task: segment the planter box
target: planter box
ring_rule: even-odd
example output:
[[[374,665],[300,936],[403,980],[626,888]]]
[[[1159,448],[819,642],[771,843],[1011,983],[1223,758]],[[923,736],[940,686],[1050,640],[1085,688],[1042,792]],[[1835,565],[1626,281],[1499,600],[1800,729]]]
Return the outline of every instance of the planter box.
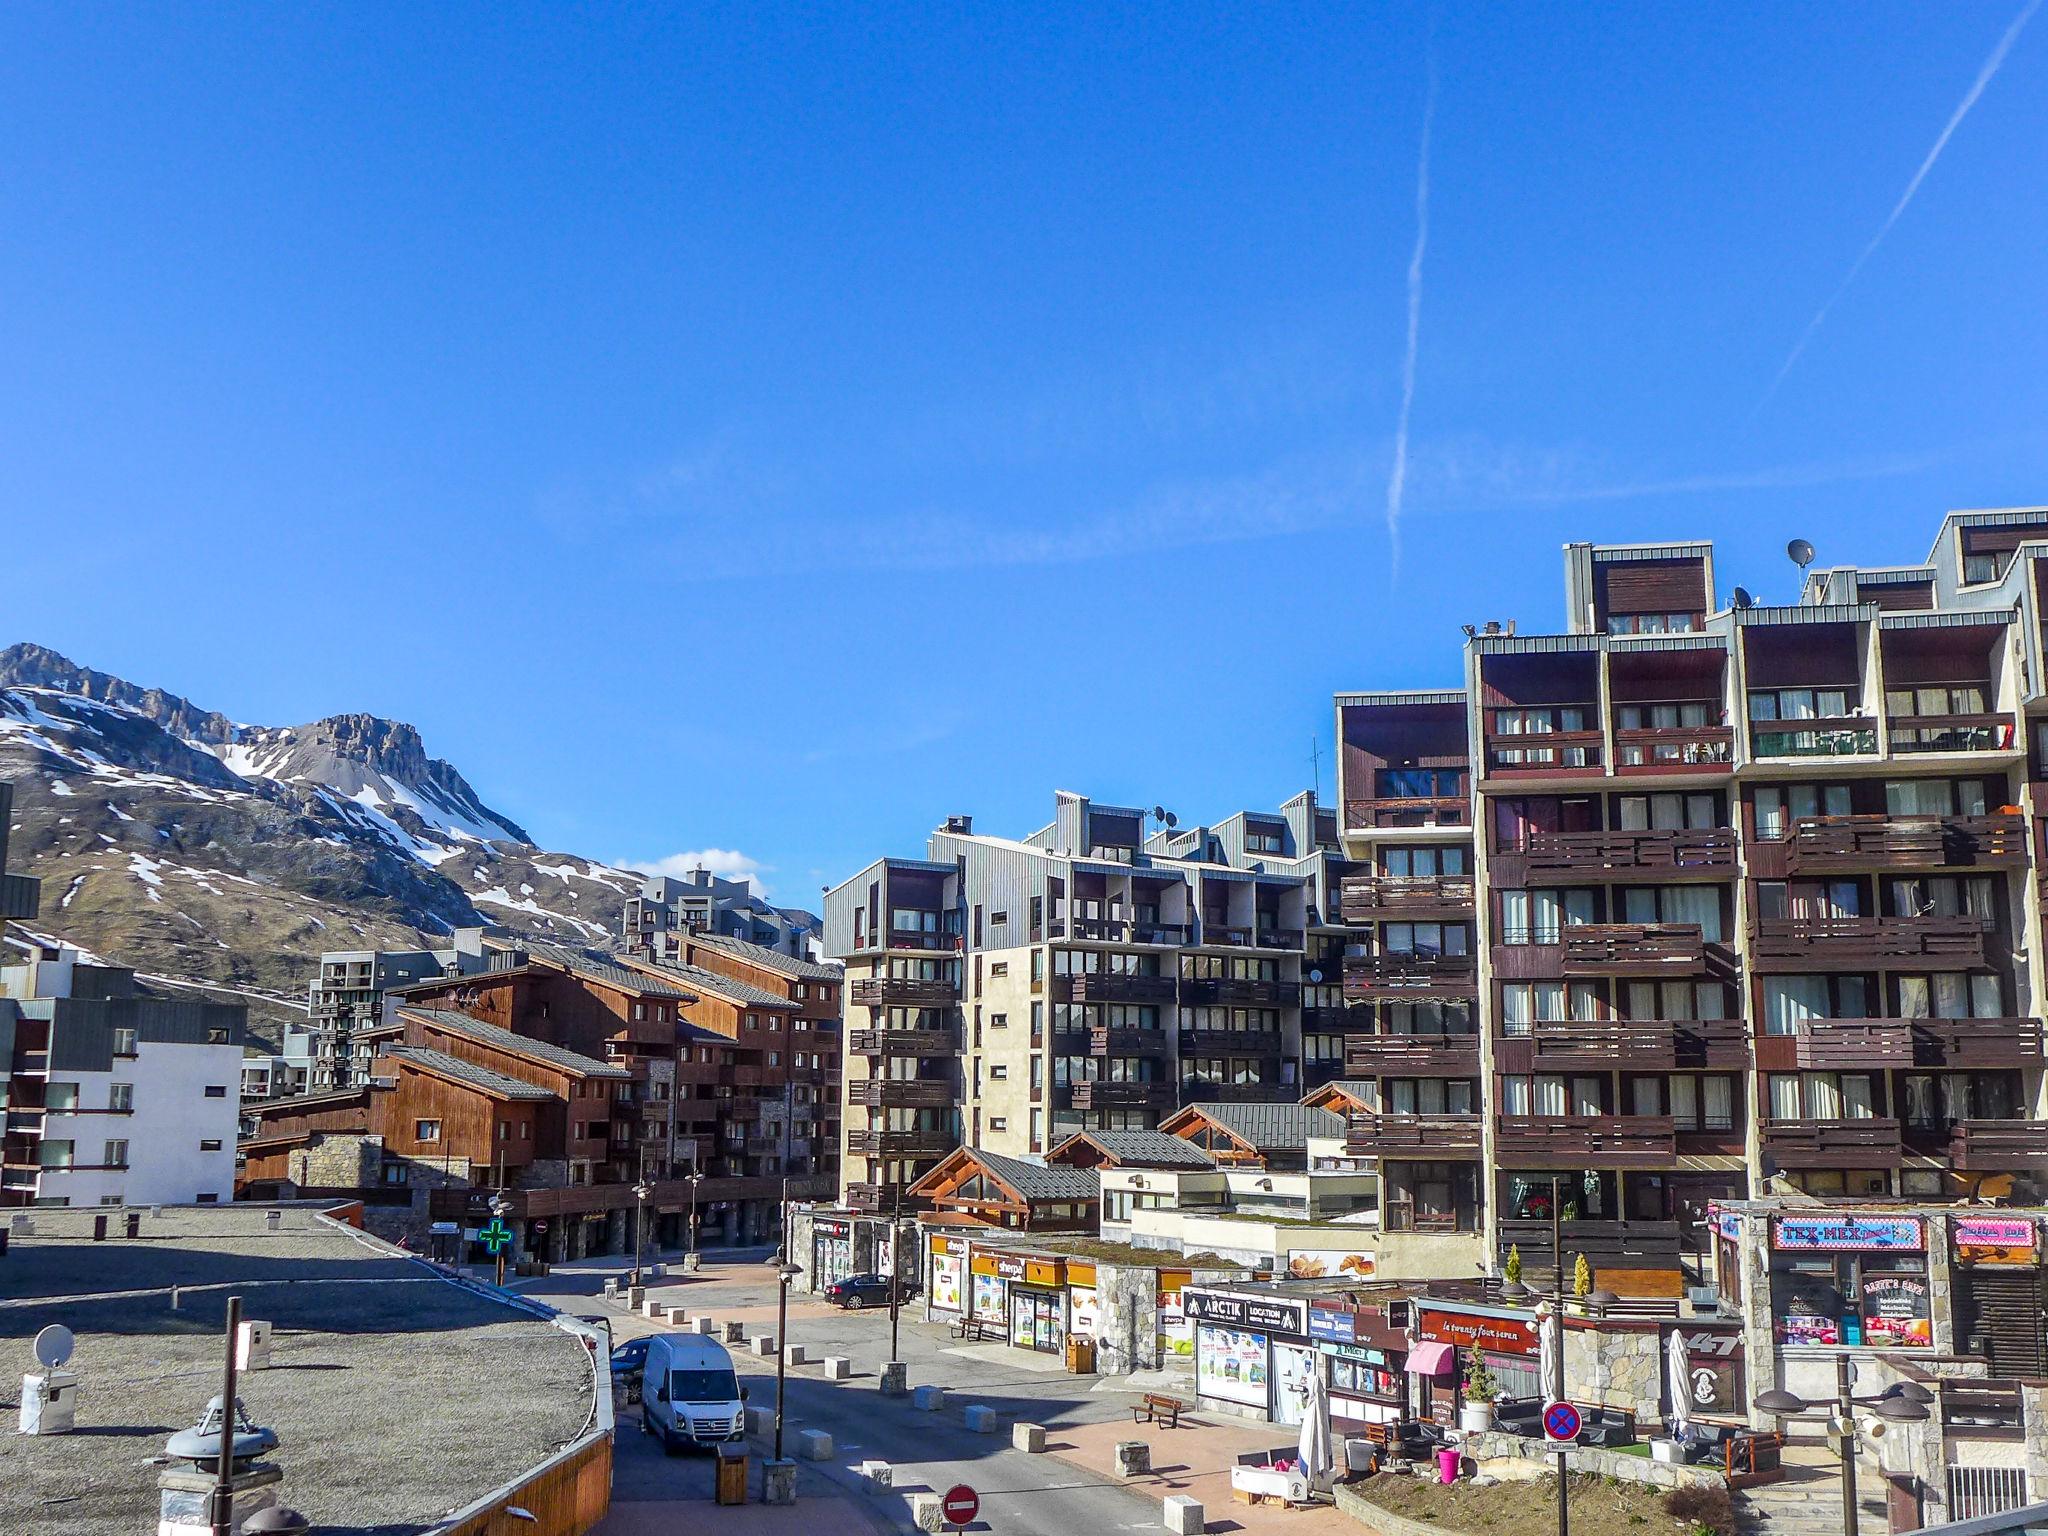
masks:
[[[1233,1491],[1253,1496],[1279,1497],[1293,1503],[1307,1504],[1310,1498],[1309,1482],[1300,1471],[1290,1467],[1284,1470],[1273,1466],[1275,1459],[1292,1461],[1297,1453],[1293,1446],[1284,1446],[1270,1451],[1241,1453],[1230,1471],[1230,1481]]]

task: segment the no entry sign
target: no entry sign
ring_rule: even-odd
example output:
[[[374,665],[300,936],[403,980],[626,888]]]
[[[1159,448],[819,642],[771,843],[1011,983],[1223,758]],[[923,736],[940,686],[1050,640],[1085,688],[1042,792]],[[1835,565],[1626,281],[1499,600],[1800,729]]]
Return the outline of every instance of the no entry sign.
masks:
[[[976,1519],[979,1509],[979,1497],[975,1490],[965,1484],[952,1486],[944,1495],[942,1501],[942,1512],[947,1523],[957,1527],[964,1527]]]
[[[1581,1414],[1573,1404],[1563,1401],[1553,1401],[1546,1405],[1543,1415],[1543,1425],[1547,1438],[1556,1441],[1575,1441],[1581,1429]]]

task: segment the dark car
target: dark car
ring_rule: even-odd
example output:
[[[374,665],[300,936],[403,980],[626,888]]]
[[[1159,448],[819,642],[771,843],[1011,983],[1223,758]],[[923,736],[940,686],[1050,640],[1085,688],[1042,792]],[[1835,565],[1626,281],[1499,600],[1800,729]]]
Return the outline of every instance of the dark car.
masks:
[[[870,1273],[846,1278],[829,1285],[823,1293],[827,1301],[848,1310],[859,1310],[872,1305],[888,1306],[890,1296],[890,1281],[888,1277]],[[909,1299],[914,1288],[899,1283],[897,1294],[899,1303]]]
[[[649,1343],[648,1337],[639,1337],[620,1344],[611,1351],[610,1361],[614,1384],[624,1386],[628,1402],[638,1400]]]

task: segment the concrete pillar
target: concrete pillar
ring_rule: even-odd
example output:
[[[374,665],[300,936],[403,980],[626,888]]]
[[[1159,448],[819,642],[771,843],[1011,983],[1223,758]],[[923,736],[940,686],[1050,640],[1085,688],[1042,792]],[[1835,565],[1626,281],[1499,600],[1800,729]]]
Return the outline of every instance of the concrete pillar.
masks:
[[[1192,1497],[1184,1495],[1170,1495],[1163,1500],[1163,1524],[1178,1536],[1201,1536],[1206,1530],[1205,1512],[1200,1502]]]
[[[1043,1425],[1019,1422],[1012,1425],[1012,1449],[1030,1454],[1040,1454],[1044,1452],[1046,1431]]]
[[[548,1231],[545,1235],[545,1244],[549,1262],[555,1264],[564,1263],[568,1257],[570,1218],[558,1217],[550,1222]]]
[[[603,1225],[602,1252],[610,1255],[630,1252],[627,1222],[629,1217],[624,1209],[605,1212]]]
[[[1118,1475],[1125,1478],[1150,1474],[1149,1443],[1141,1440],[1118,1441],[1115,1447],[1115,1465]]]
[[[796,1501],[796,1465],[793,1459],[771,1459],[763,1462],[763,1503],[771,1505],[793,1505]]]

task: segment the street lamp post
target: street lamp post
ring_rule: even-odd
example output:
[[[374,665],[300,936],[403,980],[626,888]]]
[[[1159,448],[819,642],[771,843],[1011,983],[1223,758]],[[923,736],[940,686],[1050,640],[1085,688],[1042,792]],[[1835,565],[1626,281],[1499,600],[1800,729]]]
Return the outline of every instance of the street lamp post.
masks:
[[[902,1187],[900,1176],[894,1186],[894,1204],[890,1227],[889,1259],[890,1263],[890,1289],[891,1365],[899,1363],[898,1332],[900,1309],[900,1283],[901,1199]]]
[[[700,1170],[693,1168],[686,1181],[689,1187],[689,1223],[686,1238],[685,1270],[695,1271],[696,1265],[697,1211],[698,1187],[704,1176]]]
[[[636,1207],[634,1257],[631,1285],[636,1288],[642,1285],[642,1271],[647,1203],[653,1192],[652,1185],[644,1178],[633,1186],[633,1193],[637,1203]]]
[[[786,1364],[789,1350],[787,1335],[787,1300],[790,1281],[799,1272],[796,1266],[789,1263],[784,1252],[779,1249],[775,1256],[778,1282],[778,1309],[776,1339],[777,1352],[774,1451],[775,1461],[784,1460],[783,1431]]]
[[[1868,1405],[1884,1420],[1901,1423],[1924,1422],[1931,1417],[1928,1406],[1935,1394],[1913,1382],[1897,1382],[1880,1393],[1857,1397],[1852,1394],[1853,1363],[1847,1354],[1837,1355],[1837,1390],[1835,1398],[1809,1400],[1780,1388],[1769,1389],[1752,1400],[1757,1409],[1780,1418],[1799,1418],[1825,1413],[1841,1459],[1843,1536],[1859,1536],[1858,1524],[1856,1459],[1858,1444],[1854,1408]]]
[[[510,1208],[510,1203],[501,1190],[493,1195],[489,1203],[489,1208],[495,1221],[501,1222],[505,1214]],[[501,1243],[495,1250],[495,1283],[502,1288],[504,1283],[506,1246]]]

